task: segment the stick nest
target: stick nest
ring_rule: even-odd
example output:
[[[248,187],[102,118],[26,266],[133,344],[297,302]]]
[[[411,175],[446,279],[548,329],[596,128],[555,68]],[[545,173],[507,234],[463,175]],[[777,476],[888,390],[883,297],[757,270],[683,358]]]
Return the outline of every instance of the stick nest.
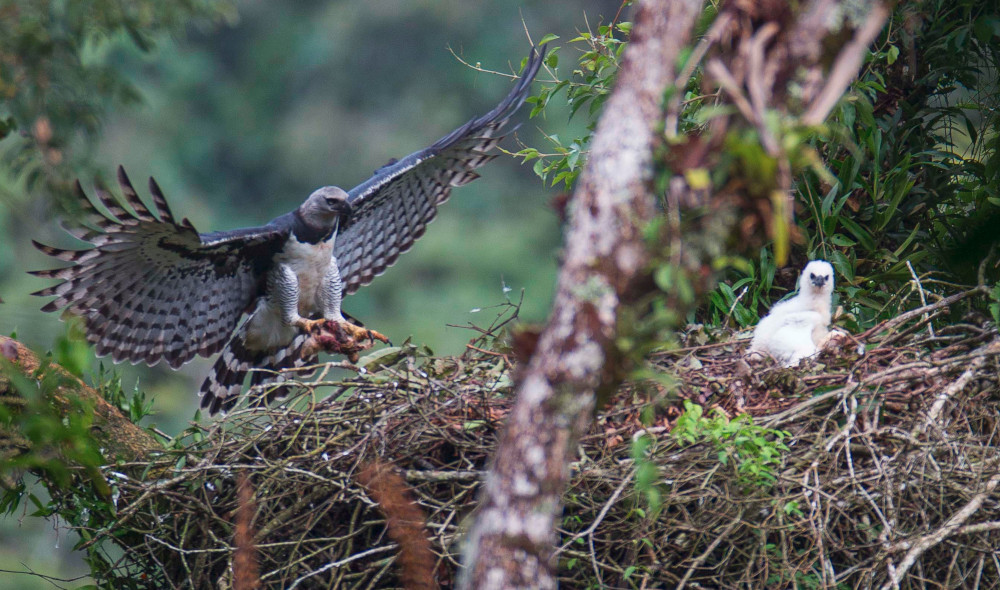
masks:
[[[1000,580],[1000,454],[997,450],[1000,395],[1000,339],[993,325],[973,315],[929,333],[925,321],[944,308],[939,303],[856,336],[795,370],[745,361],[746,338],[691,330],[681,348],[652,355],[658,378],[623,386],[598,416],[579,449],[565,501],[559,569],[562,588],[999,588]],[[385,513],[357,478],[370,463],[391,463],[425,518],[439,584],[450,588],[459,560],[460,540],[477,499],[478,486],[512,402],[513,361],[502,343],[502,321],[485,331],[461,357],[437,358],[410,344],[368,355],[365,374],[341,380],[322,374],[281,407],[241,409],[206,430],[192,431],[176,450],[149,464],[109,467],[118,512],[112,522],[79,526],[108,563],[107,580],[121,587],[231,588],[238,514],[249,513],[261,588],[381,588],[399,586],[402,536],[387,534]],[[683,399],[706,406],[702,424],[741,425],[731,437],[682,440],[671,431],[683,414]],[[760,454],[781,444],[788,448],[762,461]],[[741,412],[753,416],[753,423],[726,421]],[[244,476],[253,496],[252,504],[237,481]]]

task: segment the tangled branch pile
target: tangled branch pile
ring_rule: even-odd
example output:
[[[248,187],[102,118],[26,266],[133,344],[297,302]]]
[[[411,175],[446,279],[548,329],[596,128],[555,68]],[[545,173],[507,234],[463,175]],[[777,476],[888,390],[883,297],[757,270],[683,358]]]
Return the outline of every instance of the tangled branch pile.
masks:
[[[1000,588],[1000,457],[997,406],[1000,402],[1000,336],[988,321],[961,321],[929,333],[919,312],[856,337],[868,350],[859,356],[855,342],[797,372],[767,364],[751,369],[741,357],[746,341],[697,344],[655,356],[654,363],[677,382],[673,388],[652,384],[622,390],[603,411],[582,444],[567,498],[559,568],[562,587],[828,588]],[[263,588],[384,588],[399,584],[398,547],[386,532],[385,516],[356,478],[369,462],[393,462],[425,516],[440,583],[449,585],[458,563],[458,541],[476,500],[477,487],[508,406],[513,363],[502,348],[471,347],[462,357],[436,358],[407,345],[371,362],[368,374],[345,380],[321,378],[305,385],[298,404],[238,411],[145,472],[169,475],[143,480],[125,476],[129,465],[115,467],[118,511],[115,521],[87,531],[108,563],[107,576],[123,586],[226,588],[232,580],[238,475],[245,474],[255,494],[254,533]],[[731,438],[705,437],[692,444],[670,434],[680,415],[679,396],[732,415],[741,410],[755,416],[755,423],[715,421],[737,426]],[[775,430],[786,448],[772,464],[753,454],[778,444]],[[747,461],[767,472],[748,479]]]

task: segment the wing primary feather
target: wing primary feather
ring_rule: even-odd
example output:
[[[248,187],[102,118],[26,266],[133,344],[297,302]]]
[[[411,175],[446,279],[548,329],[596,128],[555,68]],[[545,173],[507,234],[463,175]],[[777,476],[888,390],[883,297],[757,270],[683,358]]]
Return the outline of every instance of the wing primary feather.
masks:
[[[59,224],[64,231],[81,241],[88,242],[96,246],[99,246],[106,242],[105,238],[106,236],[105,232],[87,227],[81,223],[65,220]]]
[[[161,220],[166,223],[174,223],[174,218],[171,210],[158,184],[153,177],[149,177],[149,189],[153,199],[154,206]]]
[[[95,257],[99,255],[100,251],[92,249],[71,250],[58,248],[46,245],[32,239],[33,246],[40,251],[45,254],[63,261],[79,263]]]
[[[443,137],[429,147],[382,167],[368,180],[348,192],[354,211],[342,229],[334,250],[343,277],[345,294],[351,294],[393,265],[400,255],[410,249],[436,215],[437,207],[447,201],[452,187],[462,186],[480,177],[475,170],[497,156],[488,153],[503,138],[497,136],[500,129],[527,98],[530,86],[544,59],[546,47],[532,50],[521,77],[503,100],[488,113],[465,123]],[[373,233],[372,228],[382,228],[381,232]]]
[[[142,221],[154,222],[158,220],[151,214],[149,210],[139,197],[131,182],[122,166],[118,166],[117,171],[117,179],[127,204],[133,209],[133,216]]]
[[[97,209],[92,202],[87,196],[79,180],[74,180],[74,194],[77,198],[80,209],[85,221],[94,225],[99,229],[104,230],[113,229],[117,227],[117,220]]]
[[[111,193],[103,186],[95,184],[95,193],[102,204],[110,213],[117,220],[118,224],[125,226],[132,226],[138,223],[136,216],[127,211]]]
[[[37,276],[59,280],[57,284],[39,291],[35,295],[56,297],[42,308],[46,311],[64,310],[83,319],[87,340],[94,344],[99,354],[110,354],[114,359],[155,364],[163,359],[175,368],[199,354],[211,355],[227,342],[244,311],[258,295],[257,286],[267,267],[267,257],[280,249],[290,230],[288,223],[272,223],[262,227],[200,235],[188,219],[177,224],[159,186],[151,179],[151,206],[145,205],[123,169],[117,170],[121,198],[98,186],[92,201],[79,182],[73,183],[82,220],[65,229],[89,246],[75,251],[32,242],[41,252],[71,264],[62,268],[33,272]]]

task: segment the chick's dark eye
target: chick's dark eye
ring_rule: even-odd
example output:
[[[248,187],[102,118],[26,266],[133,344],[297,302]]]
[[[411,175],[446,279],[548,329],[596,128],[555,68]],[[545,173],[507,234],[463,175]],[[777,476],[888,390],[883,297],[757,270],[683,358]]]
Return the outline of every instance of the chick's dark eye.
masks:
[[[815,279],[816,277],[817,276],[813,273],[810,273],[810,278]]]

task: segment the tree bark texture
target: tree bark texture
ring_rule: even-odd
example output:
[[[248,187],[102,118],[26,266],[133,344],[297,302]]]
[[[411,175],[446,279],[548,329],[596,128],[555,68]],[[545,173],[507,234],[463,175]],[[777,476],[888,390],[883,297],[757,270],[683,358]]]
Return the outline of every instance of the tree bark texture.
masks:
[[[605,105],[594,136],[588,162],[570,203],[570,221],[553,311],[518,381],[516,401],[484,485],[481,504],[466,541],[460,589],[556,588],[554,549],[562,495],[578,440],[589,424],[598,395],[616,388],[622,378],[615,338],[628,328],[618,320],[628,308],[630,286],[645,273],[651,258],[641,234],[656,214],[651,187],[654,148],[659,144],[664,90],[676,83],[675,69],[703,7],[702,0],[648,0],[640,4],[615,89]],[[702,44],[716,45],[714,54],[699,47],[697,59],[709,54],[705,84],[722,89],[721,96],[736,107],[734,114],[718,114],[697,134],[675,139],[663,157],[670,171],[666,217],[657,264],[672,266],[673,283],[684,289],[666,289],[667,302],[681,319],[715,284],[719,260],[730,254],[753,255],[768,236],[775,239],[775,249],[787,248],[787,232],[781,244],[772,224],[790,221],[793,162],[787,151],[783,130],[822,122],[856,75],[868,48],[889,14],[882,3],[814,0],[798,5],[764,0],[723,4],[719,17]],[[745,166],[724,155],[727,140],[745,141],[752,128],[775,172],[762,183],[748,176]],[[770,126],[774,110],[783,115],[786,126]]]
[[[648,0],[639,5],[633,33],[614,90],[597,125],[588,163],[570,202],[570,225],[552,314],[518,383],[517,398],[484,488],[482,504],[468,538],[461,587],[485,590],[505,588],[555,588],[555,527],[562,507],[560,498],[568,478],[568,464],[575,451],[577,441],[590,422],[597,394],[614,388],[621,380],[614,363],[618,309],[633,279],[644,269],[648,259],[641,233],[656,211],[651,189],[652,158],[665,90],[674,82],[678,56],[687,43],[702,6],[702,0]]]

